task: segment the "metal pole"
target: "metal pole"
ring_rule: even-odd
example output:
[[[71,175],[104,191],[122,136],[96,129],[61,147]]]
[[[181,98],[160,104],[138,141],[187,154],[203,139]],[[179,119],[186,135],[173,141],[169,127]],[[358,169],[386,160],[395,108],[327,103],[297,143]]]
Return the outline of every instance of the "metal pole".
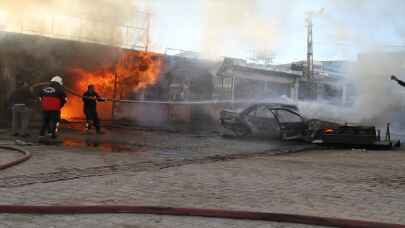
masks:
[[[150,35],[150,24],[151,22],[150,17],[150,13],[147,13],[147,20],[146,35],[146,39],[145,52],[148,52],[149,51]]]
[[[235,74],[232,78],[232,91],[231,89],[232,93],[231,91],[232,99],[232,108],[234,108],[235,97],[235,93],[236,79]]]
[[[112,107],[111,114],[111,118],[112,122],[114,121],[115,117],[116,98],[117,91],[118,79],[117,65],[119,64],[119,59],[120,57],[118,53],[119,49],[115,49],[117,50],[116,54],[116,58],[114,68],[114,79],[113,96]]]
[[[114,121],[115,117],[115,113],[116,99],[117,87],[118,75],[116,71],[116,68],[114,71],[114,80],[113,97],[111,115],[111,120]]]
[[[306,78],[309,84],[309,95],[311,100],[316,100],[318,96],[317,97],[318,90],[317,86],[313,79],[314,79],[313,64],[313,29],[312,14],[309,14],[306,20],[307,26],[308,27],[307,34],[307,61],[306,74]]]
[[[307,70],[306,74],[308,80],[309,80],[313,78],[313,29],[312,16],[309,16],[307,19],[307,24],[308,28],[307,35]]]
[[[386,132],[386,141],[391,141],[390,125],[390,123],[387,123]]]

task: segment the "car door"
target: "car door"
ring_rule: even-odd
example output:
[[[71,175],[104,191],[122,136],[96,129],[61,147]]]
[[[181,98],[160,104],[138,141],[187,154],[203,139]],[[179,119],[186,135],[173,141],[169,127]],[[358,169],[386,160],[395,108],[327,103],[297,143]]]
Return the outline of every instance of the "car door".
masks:
[[[299,114],[291,110],[287,109],[283,109],[279,108],[281,109],[273,109],[271,110],[275,116],[280,128],[280,134],[282,138],[283,139],[287,140],[292,139],[296,139],[302,137],[305,130],[305,121],[303,117]]]
[[[277,121],[274,115],[269,108],[265,105],[257,105],[254,109],[250,110],[247,115],[247,120],[248,124],[251,128],[252,129],[254,134],[264,136],[273,136],[277,134],[278,134],[278,126]]]

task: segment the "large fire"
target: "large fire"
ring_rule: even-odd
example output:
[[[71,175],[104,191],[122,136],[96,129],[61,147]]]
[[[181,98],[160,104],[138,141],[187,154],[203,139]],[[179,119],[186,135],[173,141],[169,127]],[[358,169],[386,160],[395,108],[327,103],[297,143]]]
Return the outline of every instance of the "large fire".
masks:
[[[119,58],[116,64],[112,64],[107,66],[103,66],[99,69],[95,71],[89,71],[81,68],[77,68],[69,70],[69,74],[70,78],[73,82],[72,90],[77,94],[81,95],[86,91],[89,84],[93,84],[100,96],[107,98],[113,98],[115,89],[115,99],[124,98],[128,97],[131,93],[141,91],[148,87],[157,83],[162,69],[162,57],[157,54],[146,52],[132,52],[124,52]],[[81,98],[72,94],[69,94],[68,99],[69,99],[62,111],[62,118],[69,119],[83,118],[83,104]],[[107,119],[111,117],[111,110],[112,104],[109,102],[99,104],[98,110],[101,117]]]

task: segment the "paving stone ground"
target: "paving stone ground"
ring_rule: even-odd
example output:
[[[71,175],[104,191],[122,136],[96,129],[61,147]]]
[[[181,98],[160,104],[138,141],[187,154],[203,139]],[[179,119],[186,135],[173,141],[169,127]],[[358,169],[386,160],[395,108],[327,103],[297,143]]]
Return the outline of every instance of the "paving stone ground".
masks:
[[[226,139],[216,136],[200,136],[180,134],[167,134],[163,132],[149,132],[135,131],[128,135],[139,135],[129,140],[131,149],[136,148],[142,151],[131,151],[113,152],[109,149],[91,148],[79,145],[73,146],[39,146],[29,147],[33,152],[33,158],[22,165],[0,172],[0,181],[19,176],[37,177],[45,174],[92,169],[102,167],[131,167],[102,175],[81,176],[73,179],[52,179],[47,183],[43,182],[17,186],[5,185],[0,188],[0,204],[69,205],[124,204],[158,206],[211,208],[287,213],[346,218],[405,224],[405,151],[316,150],[290,154],[275,154],[285,146],[274,142]],[[311,227],[299,225],[216,219],[124,214],[43,216],[2,214],[0,218],[0,227],[173,227]],[[152,169],[137,169],[143,164],[160,164]],[[252,156],[236,157],[228,160],[223,158],[233,154],[246,154]],[[220,155],[227,155],[219,159],[203,159]],[[174,165],[165,167],[160,165],[165,163]],[[169,153],[166,148],[172,149]],[[9,154],[4,157],[14,156]]]

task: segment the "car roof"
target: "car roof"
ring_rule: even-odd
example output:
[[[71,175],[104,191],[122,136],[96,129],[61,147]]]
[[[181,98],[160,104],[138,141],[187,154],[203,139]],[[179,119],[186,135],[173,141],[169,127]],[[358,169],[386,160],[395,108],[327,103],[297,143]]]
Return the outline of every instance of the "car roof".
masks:
[[[274,109],[275,108],[285,108],[294,110],[298,110],[298,106],[293,104],[281,103],[258,103],[255,105],[265,105],[266,107]]]

